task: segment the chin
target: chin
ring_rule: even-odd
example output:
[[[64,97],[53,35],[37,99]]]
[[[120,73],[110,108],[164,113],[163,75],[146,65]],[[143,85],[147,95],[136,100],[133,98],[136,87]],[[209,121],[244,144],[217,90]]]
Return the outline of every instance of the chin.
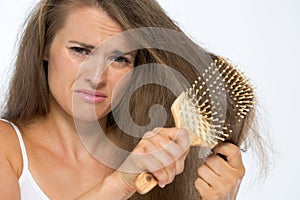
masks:
[[[95,114],[95,110],[91,111],[81,111],[83,112],[77,111],[73,112],[73,116],[74,120],[78,121],[82,121],[89,122],[97,121],[106,117],[107,116],[106,114],[96,113]]]
[[[90,122],[98,121],[98,120],[97,116],[89,115],[83,114],[85,115],[75,115],[77,114],[73,115],[74,121]]]
[[[109,112],[107,111],[108,109],[102,108],[106,106],[102,105],[101,107],[98,107],[92,104],[82,103],[74,103],[73,101],[72,109],[72,113],[74,120],[84,121],[88,122],[97,121],[102,118],[106,117]]]

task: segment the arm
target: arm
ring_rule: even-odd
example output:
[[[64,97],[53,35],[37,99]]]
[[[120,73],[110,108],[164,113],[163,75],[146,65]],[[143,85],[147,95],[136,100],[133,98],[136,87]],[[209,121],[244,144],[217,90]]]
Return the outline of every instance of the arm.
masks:
[[[20,191],[17,177],[5,155],[2,154],[4,153],[1,153],[0,158],[0,199],[4,199],[19,200],[20,198]]]
[[[80,197],[76,198],[76,200],[85,200],[102,199],[119,200],[123,200],[127,199],[132,195],[135,193],[135,188],[130,188],[132,187],[128,185],[122,180],[122,176],[120,172],[116,171],[105,179],[102,184],[98,184],[93,188],[80,196]]]
[[[16,149],[16,146],[13,144],[17,141],[13,141],[17,138],[12,137],[16,135],[11,132],[11,127],[5,123],[1,122],[0,123],[0,199],[4,199],[19,200],[20,198],[20,192],[17,175],[13,167],[14,166],[8,157],[13,155],[14,151],[12,151],[12,148]],[[11,154],[8,153],[10,152]]]
[[[226,156],[227,161],[215,154],[210,155],[207,159],[205,163],[198,168],[198,176],[199,176],[195,182],[195,186],[203,200],[232,200],[236,199],[237,193],[242,179],[245,173],[245,169],[243,164],[242,159],[241,153],[238,147],[230,143],[224,143],[216,146],[213,151],[216,153],[219,153]]]

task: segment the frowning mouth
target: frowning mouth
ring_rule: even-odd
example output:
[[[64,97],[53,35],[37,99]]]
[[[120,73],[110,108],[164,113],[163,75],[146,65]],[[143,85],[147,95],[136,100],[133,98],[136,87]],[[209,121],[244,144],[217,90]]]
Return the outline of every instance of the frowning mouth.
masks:
[[[76,94],[84,101],[90,103],[99,103],[104,101],[107,97],[106,95],[100,92],[86,89],[78,89],[80,90],[76,90],[75,93]]]

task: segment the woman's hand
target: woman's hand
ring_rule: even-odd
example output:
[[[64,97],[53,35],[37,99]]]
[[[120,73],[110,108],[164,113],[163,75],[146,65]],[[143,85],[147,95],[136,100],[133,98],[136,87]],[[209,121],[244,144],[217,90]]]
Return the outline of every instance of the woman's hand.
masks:
[[[196,179],[195,184],[196,189],[199,191],[202,200],[233,200],[235,199],[242,179],[245,173],[245,169],[243,164],[242,159],[241,153],[238,147],[230,143],[225,143],[217,145],[213,150],[215,153],[210,155],[207,159],[205,163],[198,168],[198,174],[199,178]],[[226,161],[216,154],[221,154],[226,156],[227,161]]]
[[[123,191],[129,194],[136,191],[134,184],[137,176],[142,172],[150,172],[154,175],[157,180],[160,187],[163,187],[167,184],[171,183],[174,179],[175,175],[182,173],[184,168],[184,161],[189,151],[190,147],[190,141],[189,136],[187,131],[183,129],[171,128],[157,128],[152,131],[146,133],[136,147],[121,166],[116,172],[119,176],[123,183],[122,185]]]

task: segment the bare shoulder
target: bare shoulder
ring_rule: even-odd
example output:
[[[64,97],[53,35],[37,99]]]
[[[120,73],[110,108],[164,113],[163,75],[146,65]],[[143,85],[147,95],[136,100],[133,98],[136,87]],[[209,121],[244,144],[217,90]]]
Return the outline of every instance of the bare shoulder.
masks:
[[[13,127],[8,123],[0,120],[0,154],[2,158],[6,158],[11,166],[12,166],[13,170],[16,174],[16,175],[20,175],[22,171],[22,156],[19,142],[18,137]]]
[[[2,153],[6,153],[4,152],[9,149],[9,148],[13,143],[18,142],[18,139],[16,134],[12,126],[8,123],[0,120],[0,150]]]
[[[10,124],[7,123],[0,120],[0,176],[0,180],[6,180],[4,181],[0,181],[0,199],[20,199],[20,191],[18,182],[20,171],[18,170],[22,169],[22,157],[17,136]]]

